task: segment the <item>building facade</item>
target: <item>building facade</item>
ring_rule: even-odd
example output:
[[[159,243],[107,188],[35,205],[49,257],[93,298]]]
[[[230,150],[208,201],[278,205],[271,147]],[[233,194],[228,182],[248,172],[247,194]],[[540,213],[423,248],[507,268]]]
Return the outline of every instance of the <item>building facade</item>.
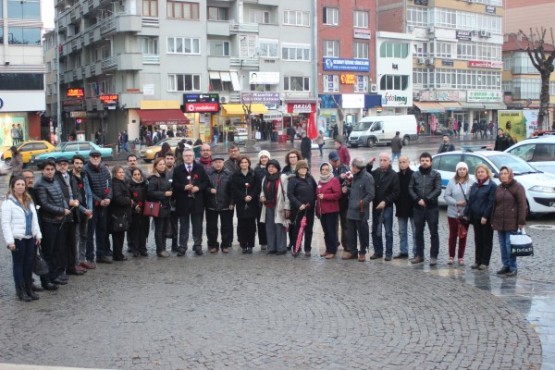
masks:
[[[426,133],[441,133],[452,125],[472,127],[473,123],[487,123],[495,119],[497,110],[505,108],[501,86],[503,30],[504,5],[502,0],[480,0],[464,1],[442,0],[377,0],[378,31],[409,33],[414,38],[413,47],[413,85],[414,113],[418,115]]]
[[[41,118],[45,109],[44,94],[44,73],[46,72],[43,60],[43,50],[41,36],[44,27],[43,16],[46,4],[38,0],[0,0],[0,146],[11,146],[13,142],[12,137],[12,126],[18,127],[24,136],[20,139],[41,138]]]

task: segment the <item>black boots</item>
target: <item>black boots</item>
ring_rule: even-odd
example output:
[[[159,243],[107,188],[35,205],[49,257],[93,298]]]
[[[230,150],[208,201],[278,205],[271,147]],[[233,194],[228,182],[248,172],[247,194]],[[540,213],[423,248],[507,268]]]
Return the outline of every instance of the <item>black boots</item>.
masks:
[[[25,286],[25,290],[27,294],[32,300],[36,300],[40,299],[39,295],[34,292],[32,286],[32,284],[26,284]]]
[[[58,286],[52,283],[48,277],[46,276],[41,276],[40,278],[42,287],[46,290],[49,291],[53,291],[58,289]]]
[[[19,299],[25,302],[30,302],[32,299],[27,293],[25,286],[23,285],[20,286],[16,285],[16,294]]]

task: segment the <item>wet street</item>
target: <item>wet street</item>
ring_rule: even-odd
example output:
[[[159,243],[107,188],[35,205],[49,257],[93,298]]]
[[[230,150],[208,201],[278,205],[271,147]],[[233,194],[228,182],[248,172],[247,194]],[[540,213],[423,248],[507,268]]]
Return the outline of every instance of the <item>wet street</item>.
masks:
[[[518,277],[498,277],[495,272],[502,266],[496,234],[490,269],[485,271],[470,270],[474,254],[473,231],[469,233],[464,266],[448,266],[447,261],[447,216],[443,208],[440,212],[440,252],[438,266],[430,267],[428,263],[413,266],[407,261],[341,261],[339,257],[328,262],[318,255],[324,249],[323,234],[319,221],[315,221],[312,257],[268,256],[257,247],[251,256],[241,254],[236,240],[231,254],[195,256],[189,250],[184,258],[159,259],[155,256],[153,234],[149,239],[150,256],[98,267],[81,277],[71,277],[69,284],[52,293],[42,292],[40,301],[25,304],[15,298],[9,253],[3,247],[0,256],[0,309],[2,314],[0,363],[131,369],[188,369],[192,368],[275,369],[299,368],[306,369],[555,369],[555,250],[554,246],[555,214],[529,219],[527,230],[534,240],[535,256],[519,258]],[[247,153],[256,164],[258,150],[266,149],[282,163],[289,144],[263,143]],[[437,152],[439,140],[425,141],[402,150],[414,163],[422,151]],[[388,147],[350,149],[351,157],[371,158],[383,151],[390,152]],[[326,147],[323,158],[313,149],[313,174],[317,179],[317,168],[331,149]],[[0,178],[0,194],[6,194],[8,176]],[[397,223],[394,221],[394,254],[398,253]],[[426,258],[429,250],[429,238],[426,234]],[[215,150],[225,153],[225,146]]]

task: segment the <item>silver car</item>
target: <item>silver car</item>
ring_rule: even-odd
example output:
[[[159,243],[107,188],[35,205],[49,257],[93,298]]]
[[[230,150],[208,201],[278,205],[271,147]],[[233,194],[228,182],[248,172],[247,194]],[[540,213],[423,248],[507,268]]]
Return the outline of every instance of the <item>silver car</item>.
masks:
[[[546,135],[540,137],[527,139],[517,143],[504,151],[506,152],[519,157],[531,164],[535,168],[544,172],[555,174],[555,135]]]

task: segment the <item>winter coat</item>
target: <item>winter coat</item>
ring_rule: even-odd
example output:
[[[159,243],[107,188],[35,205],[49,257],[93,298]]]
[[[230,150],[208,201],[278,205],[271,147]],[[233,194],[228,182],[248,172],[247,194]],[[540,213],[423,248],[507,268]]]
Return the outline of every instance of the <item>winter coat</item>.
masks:
[[[385,201],[386,205],[386,208],[393,206],[394,201],[398,198],[400,191],[399,180],[396,172],[390,166],[385,172],[378,168],[370,173],[374,179],[375,189],[375,193],[373,201],[373,210],[378,206],[380,202]]]
[[[263,180],[268,173],[267,171],[267,167],[262,167],[259,163],[254,169],[255,175],[257,179],[259,189],[261,188],[261,184]]]
[[[457,202],[462,201],[468,202],[471,187],[474,181],[470,179],[464,183],[458,184],[453,177],[448,183],[444,193],[444,198],[447,205],[447,216],[451,218],[457,218],[463,216],[465,206],[461,206],[457,205]]]
[[[455,151],[455,147],[452,143],[448,143],[446,144],[442,142],[439,147],[437,153],[441,153]]]
[[[477,182],[473,184],[470,191],[469,200],[465,208],[464,213],[465,217],[467,217],[471,223],[478,222],[483,217],[490,221],[491,219],[493,204],[497,185],[489,179],[482,186],[478,186]]]
[[[353,178],[349,188],[349,201],[347,213],[347,219],[358,221],[364,221],[369,219],[369,206],[374,197],[375,186],[373,177],[364,169],[353,175]]]
[[[19,205],[16,199],[13,195],[10,195],[8,199],[3,200],[1,210],[1,222],[4,239],[7,245],[14,244],[16,239],[22,239],[27,236],[31,236],[35,238],[42,239],[41,231],[39,226],[37,213],[34,205],[31,201],[28,205],[29,209],[32,213],[32,219],[31,232],[29,235],[26,231],[26,221],[25,212],[21,205]]]
[[[172,190],[172,183],[166,178],[166,174],[164,173],[161,174],[155,171],[155,173],[149,177],[148,181],[147,196],[147,200],[152,201],[159,201],[161,205],[160,210],[159,217],[161,218],[169,216],[171,210],[170,197],[165,196],[166,191]]]
[[[220,171],[216,171],[214,168],[210,168],[207,173],[210,183],[206,190],[206,208],[212,210],[218,211],[229,210],[232,203],[231,184],[232,174],[227,170],[225,168]],[[216,194],[211,193],[212,188],[217,190]]]
[[[259,190],[257,185],[258,183],[254,171],[250,168],[245,176],[240,170],[232,174],[231,183],[231,191],[237,214],[237,218],[245,219],[248,218],[256,218],[258,214],[259,198]],[[244,199],[248,194],[253,199],[247,203]],[[248,187],[244,185],[248,183]]]
[[[94,205],[92,191],[90,187],[90,180],[87,173],[83,171],[79,177],[75,176],[72,172],[72,176],[75,181],[78,190],[80,194],[79,217],[87,217],[83,215],[86,210],[92,210]]]
[[[292,211],[297,212],[301,205],[305,204],[309,204],[309,208],[314,209],[316,197],[315,199],[317,184],[313,177],[308,173],[304,179],[298,175],[289,178],[289,181],[287,187],[287,196],[288,196]]]
[[[400,190],[399,195],[395,202],[396,213],[396,217],[407,218],[411,218],[413,215],[413,202],[409,192],[409,187],[410,181],[414,172],[412,169],[408,168],[404,171],[400,170],[397,174],[399,181],[399,186]]]
[[[316,203],[316,215],[321,216],[319,215],[339,212],[339,200],[342,196],[341,185],[338,178],[334,177],[329,181],[325,183],[319,182],[317,187],[316,196],[317,196]],[[318,194],[323,194],[325,198],[319,199]]]
[[[423,208],[418,203],[422,198],[425,202],[427,208],[438,207],[438,198],[441,193],[441,174],[432,168],[426,169],[420,167],[419,170],[414,172],[409,183],[409,193],[413,202],[414,207]]]
[[[402,147],[403,147],[402,140],[399,136],[396,135],[391,141],[390,145],[392,153],[399,154],[397,153],[401,153]]]
[[[65,199],[61,188],[58,182],[54,178],[50,180],[42,176],[36,183],[34,187],[40,208],[39,212],[40,214],[41,222],[57,223],[58,224],[64,220],[64,215],[65,209],[70,209]]]
[[[348,149],[345,145],[341,145],[337,152],[341,163],[346,165],[349,166],[351,161],[350,154]]]
[[[311,139],[305,136],[301,139],[300,150],[302,155],[304,159],[306,159],[310,160],[311,158],[311,149],[312,143]]]
[[[261,223],[265,223],[266,219],[266,213],[269,210],[275,212],[275,216],[274,221],[277,224],[282,224],[286,227],[289,223],[289,220],[285,216],[285,210],[290,210],[290,204],[289,199],[287,196],[287,190],[288,180],[287,175],[281,174],[279,179],[276,197],[276,205],[272,208],[267,208],[264,203],[260,203],[262,208],[261,212],[260,221]],[[265,190],[265,177],[262,181],[261,186],[260,197],[266,197]]]
[[[106,199],[112,199],[111,178],[110,172],[103,163],[100,163],[98,167],[94,167],[89,161],[84,167],[84,169],[87,173],[89,177],[94,203],[95,206],[99,206],[101,200]]]
[[[522,185],[515,180],[512,180],[508,185],[502,184],[497,186],[495,193],[491,220],[492,228],[499,231],[516,231],[520,225],[526,225],[526,216],[528,211],[527,206],[525,191]]]
[[[77,183],[74,177],[68,171],[69,181],[69,187],[68,185],[63,177],[62,173],[56,171],[54,178],[59,184],[62,190],[65,199],[68,204],[70,200],[78,200],[80,205],[82,203],[81,194],[78,187]],[[78,208],[74,208],[71,214],[66,217],[66,222],[71,222],[77,220]],[[71,188],[71,192],[70,194],[69,188]]]
[[[201,165],[193,161],[191,172],[188,172],[185,164],[179,166],[174,169],[172,181],[172,185],[174,192],[173,196],[176,201],[176,212],[178,216],[184,216],[190,213],[204,213],[204,206],[205,190],[210,186],[210,181],[202,165]],[[194,193],[194,197],[190,197],[190,192],[183,189],[190,183],[199,188],[198,192]]]
[[[110,216],[109,221],[110,226],[112,224],[112,220],[116,219],[120,220],[127,216],[128,227],[131,222],[132,198],[131,193],[127,184],[123,181],[114,178],[112,183],[113,195],[113,199],[109,206],[109,212]]]
[[[145,201],[147,198],[147,194],[148,186],[146,180],[141,181],[143,182],[137,183],[132,178],[128,185],[130,193],[131,198],[133,201],[133,211],[137,213],[136,207],[139,206],[141,214],[144,207]]]

